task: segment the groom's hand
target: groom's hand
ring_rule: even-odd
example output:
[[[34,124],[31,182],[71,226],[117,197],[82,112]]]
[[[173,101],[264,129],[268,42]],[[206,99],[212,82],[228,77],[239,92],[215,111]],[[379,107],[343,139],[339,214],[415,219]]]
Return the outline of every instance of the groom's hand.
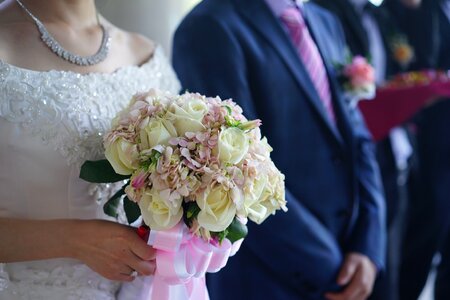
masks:
[[[346,257],[343,265],[337,279],[337,283],[342,286],[346,286],[343,291],[336,293],[328,293],[325,295],[328,300],[364,300],[371,294],[376,277],[376,267],[367,256],[357,253],[349,253]]]

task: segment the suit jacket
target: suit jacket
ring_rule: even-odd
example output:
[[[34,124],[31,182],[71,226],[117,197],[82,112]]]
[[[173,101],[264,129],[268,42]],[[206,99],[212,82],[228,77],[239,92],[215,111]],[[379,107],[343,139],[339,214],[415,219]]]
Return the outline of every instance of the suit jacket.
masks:
[[[174,37],[173,64],[184,88],[212,96],[219,95],[223,98],[232,98],[243,108],[247,118],[261,118],[264,123],[262,129],[274,149],[271,157],[286,176],[288,213],[279,212],[260,225],[249,224],[249,233],[239,253],[231,259],[224,270],[208,278],[212,299],[320,299],[324,291],[335,289],[336,277],[346,252],[355,251],[368,255],[379,268],[383,268],[385,239],[383,200],[378,169],[374,159],[373,144],[358,111],[349,111],[336,81],[331,62],[343,60],[344,39],[338,23],[331,15],[311,4],[305,5],[305,14],[322,55],[326,59],[337,120],[337,126],[331,123],[315,89],[287,33],[263,0],[204,0],[183,20]]]

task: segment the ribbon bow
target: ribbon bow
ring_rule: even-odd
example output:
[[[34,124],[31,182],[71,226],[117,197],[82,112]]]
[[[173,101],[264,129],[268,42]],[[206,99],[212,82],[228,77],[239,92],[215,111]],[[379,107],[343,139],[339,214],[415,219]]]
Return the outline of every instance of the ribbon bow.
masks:
[[[157,250],[156,259],[156,271],[154,277],[150,277],[146,278],[139,299],[156,299],[160,300],[177,299],[185,299],[208,300],[209,298],[205,282],[205,272],[213,273],[217,272],[226,265],[228,258],[234,255],[238,251],[243,240],[239,240],[232,244],[227,238],[220,245],[216,245],[209,243],[198,237],[190,233],[187,226],[181,222],[170,230],[160,231],[151,230],[148,239],[148,244]],[[148,234],[142,227],[138,230],[138,234],[145,239]]]

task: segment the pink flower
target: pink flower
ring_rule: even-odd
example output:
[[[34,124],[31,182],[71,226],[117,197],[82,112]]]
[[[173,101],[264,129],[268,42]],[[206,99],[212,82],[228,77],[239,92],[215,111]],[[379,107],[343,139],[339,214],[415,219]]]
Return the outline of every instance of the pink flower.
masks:
[[[125,188],[125,192],[129,200],[130,200],[137,203],[141,200],[143,192],[143,190],[138,190],[134,189],[131,185],[129,185]]]
[[[131,179],[131,186],[135,189],[139,189],[143,188],[146,184],[146,181],[149,175],[149,173],[143,170],[140,170],[134,174],[133,175]]]
[[[375,79],[374,69],[367,61],[363,56],[357,56],[353,59],[352,63],[344,67],[343,74],[348,77],[352,86],[356,88],[370,84],[373,84]]]

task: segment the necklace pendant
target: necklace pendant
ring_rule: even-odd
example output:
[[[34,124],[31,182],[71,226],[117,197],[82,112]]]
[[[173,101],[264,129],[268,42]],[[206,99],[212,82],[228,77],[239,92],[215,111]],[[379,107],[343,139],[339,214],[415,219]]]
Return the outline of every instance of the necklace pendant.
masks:
[[[103,34],[101,44],[99,50],[94,55],[88,56],[82,56],[72,53],[61,46],[48,31],[42,22],[36,17],[22,4],[20,0],[16,0],[20,7],[32,18],[36,25],[40,33],[40,37],[43,43],[54,53],[59,57],[73,64],[81,66],[88,66],[95,65],[103,61],[107,58],[109,51],[111,43],[111,38],[108,31],[102,24],[98,24],[101,29]]]

